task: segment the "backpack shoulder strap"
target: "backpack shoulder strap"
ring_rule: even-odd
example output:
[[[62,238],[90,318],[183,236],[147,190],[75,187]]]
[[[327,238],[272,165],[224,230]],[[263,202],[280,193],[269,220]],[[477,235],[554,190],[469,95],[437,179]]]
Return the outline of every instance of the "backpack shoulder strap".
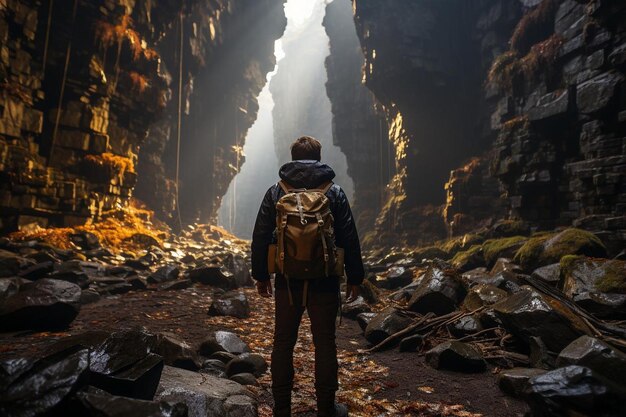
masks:
[[[326,194],[334,184],[333,181],[327,181],[329,182],[320,185],[315,191],[318,191],[324,194]]]
[[[278,184],[284,192],[286,194],[288,194],[293,188],[283,180],[279,180]]]

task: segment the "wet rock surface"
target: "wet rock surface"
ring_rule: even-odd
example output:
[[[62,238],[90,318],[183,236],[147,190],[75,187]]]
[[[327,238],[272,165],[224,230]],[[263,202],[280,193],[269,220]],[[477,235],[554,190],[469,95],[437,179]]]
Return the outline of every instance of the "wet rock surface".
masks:
[[[557,369],[532,378],[528,381],[523,395],[528,399],[533,415],[541,416],[562,415],[572,414],[617,416],[622,414],[625,410],[623,399],[626,394],[626,388],[622,385],[617,385],[603,378],[588,368],[580,366],[571,365],[566,367]]]
[[[470,345],[459,342],[447,342],[436,346],[425,354],[426,362],[435,369],[451,370],[452,371],[473,373],[474,372],[483,372],[486,368],[486,364],[480,351]]]
[[[214,316],[230,316],[243,319],[250,316],[250,307],[246,295],[241,292],[230,292],[219,296],[215,299],[208,310],[208,314]]]
[[[0,328],[4,330],[49,329],[57,329],[67,327],[77,315],[80,308],[81,290],[78,285],[64,281],[52,279],[42,279],[35,282],[20,285],[18,291],[0,300]],[[13,292],[8,283],[4,294]]]
[[[171,402],[180,402],[186,404],[189,410],[189,416],[228,416],[257,417],[256,402],[248,391],[239,383],[205,374],[200,374],[176,368],[165,366],[163,370],[163,374],[155,396],[156,400]]]
[[[75,349],[71,351],[64,351],[38,360],[20,359],[5,360],[0,363],[0,398],[0,410],[3,415],[21,417],[40,415],[52,410],[66,399],[74,391],[82,387],[86,384],[89,371],[89,351],[85,349]]]
[[[591,331],[580,317],[574,315],[558,301],[540,293],[530,287],[522,287],[522,291],[512,295],[493,306],[495,313],[509,329],[523,339],[527,340],[532,336],[539,336],[550,351],[558,352],[568,344],[583,334]]]
[[[446,314],[454,311],[466,295],[466,291],[462,284],[459,276],[456,272],[448,270],[443,270],[436,267],[431,267],[426,272],[409,301],[408,306],[410,310],[424,314],[430,312],[440,315]]]
[[[376,344],[395,333],[403,329],[411,323],[410,318],[402,315],[399,310],[392,307],[389,307],[379,313],[370,320],[365,329],[365,337],[371,344]]]
[[[602,259],[596,259],[584,257],[570,257],[562,258],[561,265],[562,273],[559,285],[567,296],[590,312],[600,317],[615,318],[621,318],[626,317],[626,261]]]

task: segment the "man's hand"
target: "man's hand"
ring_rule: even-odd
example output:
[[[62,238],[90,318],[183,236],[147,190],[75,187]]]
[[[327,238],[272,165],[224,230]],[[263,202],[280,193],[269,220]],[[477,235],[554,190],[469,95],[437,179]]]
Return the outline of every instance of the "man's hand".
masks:
[[[348,284],[346,288],[346,303],[350,303],[356,300],[356,299],[359,295],[360,291],[360,286],[358,285],[354,285]]]
[[[256,283],[257,290],[259,295],[262,297],[266,298],[270,298],[273,296],[272,285],[270,280],[266,280],[268,281],[260,281]]]

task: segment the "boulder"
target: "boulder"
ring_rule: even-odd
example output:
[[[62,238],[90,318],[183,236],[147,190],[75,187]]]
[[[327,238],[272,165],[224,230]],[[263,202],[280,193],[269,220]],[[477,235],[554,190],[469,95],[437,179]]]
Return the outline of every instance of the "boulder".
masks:
[[[157,334],[157,343],[154,352],[162,356],[165,364],[168,365],[185,369],[196,371],[200,368],[196,354],[187,343],[170,334],[165,333]]]
[[[148,288],[147,281],[146,279],[138,275],[134,275],[127,278],[126,277],[126,282],[133,286],[133,288],[140,290],[144,290]]]
[[[571,365],[530,378],[523,391],[523,396],[530,406],[532,415],[537,417],[570,416],[576,415],[585,416],[622,416],[626,410],[623,399],[626,398],[626,389],[623,385],[619,385],[605,379],[587,367]]]
[[[226,364],[226,373],[229,377],[236,374],[243,373],[251,373],[258,377],[262,376],[266,371],[268,367],[267,363],[261,355],[250,353],[243,353],[234,358]]]
[[[0,277],[8,277],[15,276],[23,269],[25,269],[35,264],[33,260],[22,257],[15,253],[6,250],[0,249]]]
[[[558,352],[568,344],[580,336],[591,332],[589,328],[580,317],[571,312],[567,307],[557,300],[542,294],[528,286],[524,286],[520,291],[493,305],[492,308],[507,330],[528,342],[531,336],[539,336],[551,352]]]
[[[100,300],[102,298],[101,297],[100,293],[96,290],[92,288],[89,288],[82,291],[81,294],[80,300],[80,304],[83,305],[94,303]]]
[[[453,266],[463,272],[473,269],[478,267],[485,266],[485,259],[483,253],[483,249],[481,245],[473,245],[468,249],[464,251],[457,252],[455,256],[453,257],[451,262]]]
[[[566,256],[561,261],[561,280],[559,285],[564,293],[575,302],[597,316],[611,318],[621,318],[626,317],[626,261],[588,258],[581,256]]]
[[[258,382],[253,374],[249,373],[240,373],[238,374],[232,375],[229,379],[238,383],[242,385],[251,385],[255,386],[259,385]]]
[[[217,351],[219,352],[215,352],[209,356],[209,360],[217,360],[223,363],[225,370],[225,365],[237,356],[238,355],[229,352],[221,351]]]
[[[514,274],[523,272],[519,265],[515,264],[510,258],[505,258],[499,257],[493,265],[493,266],[490,272],[491,275],[494,276],[504,272],[506,273],[510,273]]]
[[[378,313],[367,312],[369,313],[361,313],[356,316],[356,320],[358,324],[362,331],[365,331],[366,328],[369,323],[377,314]]]
[[[150,283],[161,283],[176,280],[180,273],[180,269],[175,265],[166,265],[157,269],[155,272],[148,276],[147,281]]]
[[[234,354],[238,354],[250,352],[250,350],[246,343],[235,334],[227,331],[216,331],[205,339],[201,344],[199,350],[199,354],[203,356],[209,356],[216,352],[222,351]]]
[[[534,368],[513,368],[511,369],[503,370],[498,375],[497,379],[498,385],[503,392],[514,397],[520,397],[526,384],[530,378],[544,374],[547,370]]]
[[[103,295],[110,295],[123,294],[131,291],[136,288],[131,284],[127,282],[121,282],[114,284],[106,285],[98,288],[98,292]]]
[[[0,330],[21,330],[30,329],[45,330],[66,328],[78,314],[80,307],[81,289],[75,284],[69,282],[51,279],[42,279],[33,283],[22,285],[17,293],[3,300],[0,304]]]
[[[188,272],[188,276],[191,281],[220,288],[226,290],[232,289],[236,287],[235,281],[231,273],[216,265],[211,265],[209,266],[203,266],[193,269]]]
[[[391,335],[407,327],[413,321],[408,317],[401,314],[399,310],[393,307],[387,307],[371,319],[365,330],[365,337],[370,343],[376,345]]]
[[[163,402],[139,400],[125,397],[111,395],[105,391],[90,387],[87,391],[78,392],[75,396],[75,400],[72,404],[72,410],[76,415],[106,417],[127,417],[132,415],[134,417],[188,417],[188,410],[186,405],[182,403],[171,404]]]
[[[585,335],[575,340],[562,350],[559,354],[556,360],[556,366],[561,367],[569,365],[578,365],[587,367],[591,369],[595,372],[617,383],[623,383],[626,372],[626,355],[620,351],[615,349],[606,343],[593,337]]]
[[[478,284],[487,284],[492,282],[492,278],[486,267],[480,267],[464,272],[461,276],[462,281],[467,287],[471,287]]]
[[[499,258],[512,258],[519,249],[525,243],[528,238],[521,236],[512,236],[514,237],[509,237],[497,239],[490,239],[485,241],[482,246],[483,255],[487,267],[492,267]]]
[[[80,248],[84,250],[91,250],[100,248],[101,246],[99,239],[96,235],[90,232],[84,231],[78,231],[69,235],[69,240]]]
[[[33,280],[41,279],[54,271],[54,263],[51,261],[46,261],[44,262],[38,263],[20,271],[18,274],[18,276],[26,279]]]
[[[508,297],[507,292],[492,285],[484,284],[480,284],[472,287],[469,291],[463,302],[463,307],[468,311],[472,311],[484,306],[492,305]]]
[[[0,305],[3,300],[15,294],[19,291],[20,283],[20,278],[0,278]]]
[[[250,272],[249,266],[245,259],[241,256],[236,254],[229,253],[224,259],[223,262],[224,268],[228,270],[231,273],[236,287],[242,287],[251,286],[253,283]]]
[[[151,400],[156,390],[163,367],[163,358],[153,352],[157,345],[157,337],[143,329],[130,329],[113,333],[99,346],[90,353],[91,384],[112,394],[140,399]]]
[[[190,280],[186,279],[179,279],[181,280],[177,280],[169,282],[163,283],[163,284],[159,286],[159,289],[164,291],[179,290],[190,288],[193,284]]]
[[[480,351],[473,347],[472,345],[456,341],[440,343],[432,349],[426,352],[425,357],[426,362],[432,367],[436,369],[441,369],[469,373],[483,372],[486,368],[486,364]]]
[[[432,312],[438,315],[443,315],[451,312],[455,310],[460,302],[464,299],[466,292],[458,275],[452,270],[447,269],[445,270],[435,267],[429,267],[420,283],[416,289],[408,304],[409,310],[424,314]]]
[[[547,265],[536,269],[532,272],[531,277],[539,280],[552,286],[556,286],[560,279],[560,263],[555,263],[553,264]]]
[[[514,258],[515,262],[519,264],[527,271],[531,271],[539,267],[559,262],[564,255],[585,255],[593,257],[606,257],[606,249],[598,237],[591,233],[580,229],[570,228],[555,234],[547,234],[530,238],[516,253]]]
[[[481,322],[476,318],[472,316],[464,316],[458,320],[447,325],[447,328],[453,336],[457,337],[461,337],[473,334],[483,329]]]
[[[241,292],[231,292],[225,294],[218,298],[214,299],[208,311],[209,316],[230,316],[238,318],[246,318],[250,316],[250,307],[246,295]]]
[[[396,289],[407,285],[411,283],[413,279],[413,270],[402,266],[392,266],[384,273],[377,275],[373,283],[376,286],[380,288],[391,289]]]
[[[19,358],[0,361],[0,415],[16,417],[31,417],[45,414],[61,403],[73,392],[87,383],[89,356],[88,350],[78,348],[55,353],[38,360]]]
[[[424,343],[424,336],[416,334],[411,336],[406,337],[401,340],[399,346],[399,352],[414,352],[418,351],[423,347]]]
[[[154,400],[172,402],[181,402],[187,405],[189,412],[189,417],[257,417],[257,403],[252,397],[250,392],[242,385],[236,382],[215,377],[209,374],[197,373],[173,367],[165,366]]]
[[[541,338],[536,336],[531,336],[528,341],[529,345],[529,363],[531,367],[535,368],[539,368],[548,370],[554,368],[556,355],[554,352],[549,351],[547,347]]]
[[[362,296],[359,296],[353,301],[349,303],[342,303],[342,315],[347,318],[352,319],[356,319],[357,316],[362,313],[366,313],[371,312],[371,309]]]

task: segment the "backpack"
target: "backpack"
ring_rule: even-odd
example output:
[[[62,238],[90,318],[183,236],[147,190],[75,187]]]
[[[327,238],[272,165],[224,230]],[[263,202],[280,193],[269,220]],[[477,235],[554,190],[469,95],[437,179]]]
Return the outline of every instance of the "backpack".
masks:
[[[333,224],[334,219],[330,209],[329,199],[325,195],[332,186],[332,181],[317,189],[295,189],[285,182],[280,180],[279,184],[285,193],[278,201],[276,205],[276,229],[277,245],[270,245],[268,257],[268,268],[270,273],[281,273],[286,279],[307,280],[343,276],[343,249],[336,247]]]

